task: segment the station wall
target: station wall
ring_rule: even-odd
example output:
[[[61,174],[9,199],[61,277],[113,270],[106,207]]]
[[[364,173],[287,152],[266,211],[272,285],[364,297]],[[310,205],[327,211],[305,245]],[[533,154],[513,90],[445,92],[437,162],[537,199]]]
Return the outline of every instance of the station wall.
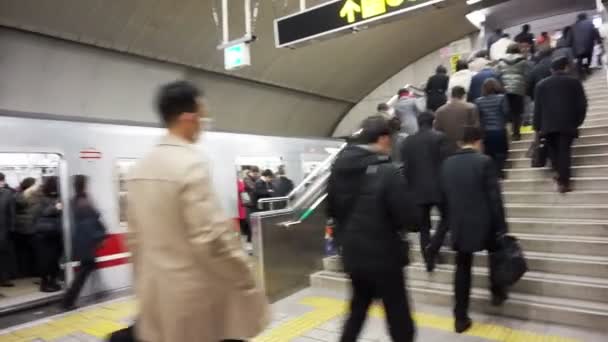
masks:
[[[204,87],[211,114],[215,118],[214,129],[225,131],[290,136],[329,136],[339,119],[353,104],[310,94],[174,64],[154,61],[139,57],[0,27],[0,45],[2,49],[0,60],[0,108],[5,111],[57,115],[90,119],[117,120],[156,125],[158,121],[153,105],[154,95],[159,85],[177,79],[189,79]]]

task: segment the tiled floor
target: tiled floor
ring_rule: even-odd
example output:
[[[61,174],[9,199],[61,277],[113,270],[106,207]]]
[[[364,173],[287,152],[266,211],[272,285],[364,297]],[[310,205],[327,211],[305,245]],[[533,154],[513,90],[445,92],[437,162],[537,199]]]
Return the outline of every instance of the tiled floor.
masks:
[[[459,335],[452,332],[452,321],[449,308],[445,308],[423,305],[416,305],[415,316],[418,332],[416,341],[425,342],[468,342],[497,341],[520,342],[608,342],[608,335],[568,327],[508,319],[490,316],[474,315],[475,325],[467,335]],[[308,289],[300,292],[273,305],[273,322],[267,330],[253,341],[256,342],[282,342],[290,341],[301,342],[338,341],[347,307],[345,298],[333,292]],[[111,332],[126,326],[131,323],[136,312],[135,302],[130,296],[93,306],[74,312],[32,322],[0,331],[0,342],[29,341],[102,341]],[[368,342],[390,341],[385,328],[382,308],[376,307],[370,310],[370,316],[359,341]]]

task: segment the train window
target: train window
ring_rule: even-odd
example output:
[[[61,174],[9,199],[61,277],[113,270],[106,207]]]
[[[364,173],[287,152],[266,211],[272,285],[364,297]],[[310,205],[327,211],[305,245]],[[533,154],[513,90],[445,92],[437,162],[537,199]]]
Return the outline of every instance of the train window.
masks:
[[[0,153],[0,172],[4,177],[0,178],[0,216],[0,286],[0,308],[9,307],[18,307],[32,301],[43,300],[62,290],[62,284],[65,277],[66,265],[64,257],[64,241],[62,237],[66,235],[64,222],[63,205],[67,198],[60,185],[65,185],[61,158],[58,154],[42,153]]]
[[[127,201],[126,197],[127,193],[126,182],[126,178],[130,169],[138,161],[135,159],[118,159],[116,162],[116,177],[118,192],[119,212],[120,224],[124,227],[127,223],[127,215],[126,211],[127,207]]]

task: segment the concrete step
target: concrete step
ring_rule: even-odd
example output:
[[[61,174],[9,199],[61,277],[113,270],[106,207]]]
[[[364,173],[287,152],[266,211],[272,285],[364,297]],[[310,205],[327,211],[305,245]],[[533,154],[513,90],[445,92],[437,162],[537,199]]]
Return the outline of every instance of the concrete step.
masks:
[[[535,272],[527,272],[524,276],[511,290],[516,292],[554,297],[603,302],[608,302],[608,279],[588,277],[560,275],[556,275],[551,273]],[[433,273],[427,272],[424,263],[415,262],[410,264],[407,268],[408,279],[428,281],[444,284],[453,284],[455,265],[439,264]],[[484,267],[473,267],[474,287],[488,288],[488,269]],[[343,273],[340,257],[331,257],[324,260],[324,265],[328,266],[323,271],[338,273]]]
[[[471,311],[489,314],[507,316],[527,320],[540,321],[579,326],[608,332],[608,304],[594,301],[586,301],[525,294],[517,292],[512,292],[508,301],[501,307],[493,307],[490,302],[491,296],[487,290],[475,287],[471,290]],[[453,305],[453,285],[414,279],[406,280],[409,293],[415,303],[424,303],[445,306]],[[322,271],[311,275],[311,284],[313,288],[328,289],[345,292],[349,290],[349,280],[344,273]]]
[[[520,281],[511,288],[511,291],[520,293],[543,296],[602,302],[608,303],[608,280],[599,278],[557,275],[549,273],[535,272],[527,272]],[[408,267],[408,279],[427,281],[444,284],[453,284],[455,266],[451,265],[439,265],[432,274],[427,272],[424,264],[418,263],[414,263]],[[475,267],[473,270],[473,286],[479,288],[489,288],[489,272],[487,268]]]
[[[550,219],[528,218],[512,218],[507,218],[507,222],[509,226],[509,231],[516,235],[528,234],[545,235],[560,235],[588,237],[597,237],[608,238],[608,221],[604,220],[574,219]],[[436,226],[439,219],[438,217],[433,217],[433,224]]]
[[[608,125],[599,125],[597,126],[589,126],[581,127],[579,131],[579,135],[582,136],[594,135],[603,134],[607,134],[608,132]],[[528,133],[522,133],[522,138],[525,140],[531,140],[534,135],[533,131]]]
[[[553,175],[552,170],[548,167],[543,168],[529,168],[509,169],[505,170],[508,179],[522,179],[549,178]],[[574,177],[602,177],[608,175],[608,165],[591,165],[587,166],[576,166],[572,167],[572,173]],[[594,202],[586,202],[590,204]]]
[[[532,251],[526,248],[526,241],[520,238],[520,242],[524,250],[528,266],[531,271],[575,276],[602,278],[608,278],[608,257],[571,254],[552,253]],[[454,259],[455,253],[448,248],[444,248],[439,252],[438,264],[455,264]],[[414,243],[412,243],[410,256],[413,262],[423,262],[419,247]],[[487,252],[479,252],[480,257],[475,258],[475,266],[483,267],[487,267]]]
[[[563,205],[530,203],[510,203],[505,205],[506,213],[508,217],[530,218],[546,219],[579,218],[597,220],[608,220],[608,205],[594,204]],[[608,253],[608,246],[606,252]]]
[[[503,191],[533,191],[548,192],[557,190],[555,181],[549,177],[547,178],[528,179],[516,180],[507,180],[503,181]],[[576,177],[572,179],[572,186],[575,191],[601,191],[608,190],[608,178],[604,177],[590,177],[580,178]]]
[[[608,110],[607,108],[605,112],[601,112],[592,116],[587,117],[583,125],[583,127],[591,126],[608,125]]]
[[[596,135],[590,135],[579,138],[574,141],[573,146],[576,146],[592,144],[603,144],[608,143],[608,134],[600,134]],[[525,139],[527,140],[514,141],[510,142],[510,147],[513,149],[528,149],[534,141],[531,139]]]
[[[553,192],[512,191],[502,193],[506,204],[507,203],[531,203],[549,205],[582,205],[591,203],[598,204],[608,204],[608,191],[579,191],[566,194],[560,194]]]
[[[572,161],[572,166],[593,166],[608,165],[608,154],[593,154],[589,155],[585,155],[573,156]],[[507,160],[506,167],[509,169],[519,169],[523,168],[527,169],[531,167],[531,160],[528,158],[513,158]]]
[[[585,256],[590,255],[598,257],[605,257],[608,262],[608,238],[604,237],[556,235],[554,234],[548,235],[517,233],[511,233],[518,238],[522,247],[526,252],[547,253],[566,255],[574,255]],[[408,236],[411,246],[419,249],[419,237],[418,233],[410,233]],[[446,238],[447,247],[449,243]]]
[[[608,154],[608,143],[603,143],[601,144],[595,144],[579,145],[573,146],[572,151],[572,156],[595,154]],[[511,149],[509,152],[509,158],[514,159],[525,158],[529,148],[521,148],[519,149]]]

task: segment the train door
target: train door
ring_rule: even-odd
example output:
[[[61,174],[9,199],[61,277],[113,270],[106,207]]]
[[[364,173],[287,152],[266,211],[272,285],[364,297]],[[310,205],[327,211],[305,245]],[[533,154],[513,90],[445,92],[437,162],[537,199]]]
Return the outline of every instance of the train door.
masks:
[[[34,304],[45,302],[61,295],[66,282],[71,276],[71,269],[66,256],[70,250],[69,215],[65,214],[69,211],[67,169],[65,162],[60,155],[52,153],[0,153],[0,172],[4,179],[0,193],[0,243],[0,312],[10,311]]]

